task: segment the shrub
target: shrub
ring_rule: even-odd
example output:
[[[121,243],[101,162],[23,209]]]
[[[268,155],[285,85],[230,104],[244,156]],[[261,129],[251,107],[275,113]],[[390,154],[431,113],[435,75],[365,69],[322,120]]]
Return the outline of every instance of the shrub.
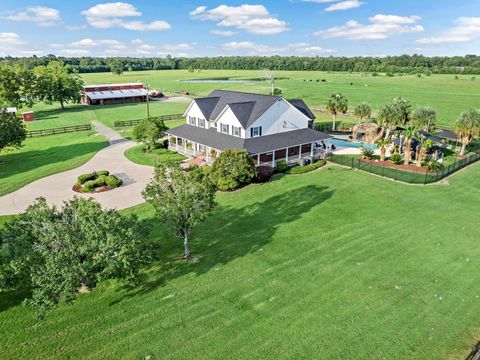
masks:
[[[261,183],[268,182],[271,178],[273,176],[274,170],[272,167],[268,166],[260,166],[255,170],[257,170],[257,174],[255,178],[255,180],[257,183]]]
[[[102,175],[93,180],[91,180],[85,183],[82,188],[82,192],[91,192],[95,190],[96,188],[101,187],[106,185],[106,180],[107,176],[103,175]]]
[[[95,179],[96,175],[93,173],[86,173],[88,174],[83,174],[79,176],[78,176],[77,180],[77,184],[79,185],[83,185],[84,184],[88,181]]]
[[[287,173],[290,174],[303,174],[317,169],[322,167],[326,164],[326,160],[321,159],[311,164],[304,166],[295,166],[288,169]]]
[[[287,161],[283,160],[280,160],[276,162],[276,171],[282,173],[288,170],[288,165]]]
[[[363,148],[362,152],[363,156],[369,159],[371,159],[375,157],[374,151],[370,149],[364,148]]]
[[[97,176],[109,176],[110,174],[110,172],[106,170],[98,170],[100,171],[96,171]]]
[[[238,188],[243,185],[249,184],[256,175],[256,170],[253,161],[247,151],[243,150],[226,150],[219,155],[215,160],[212,166],[210,174],[213,181],[220,190],[233,190]]]
[[[105,184],[110,187],[113,188],[115,188],[121,186],[123,183],[123,181],[115,176],[111,175],[105,178]]]
[[[403,158],[400,154],[396,153],[394,154],[393,154],[390,160],[391,160],[394,164],[399,165],[403,164]]]

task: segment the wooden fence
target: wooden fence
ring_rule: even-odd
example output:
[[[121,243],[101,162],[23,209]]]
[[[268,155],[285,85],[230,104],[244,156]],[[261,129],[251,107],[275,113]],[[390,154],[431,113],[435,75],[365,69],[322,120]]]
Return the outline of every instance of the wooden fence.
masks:
[[[134,126],[138,124],[142,119],[136,119],[134,120],[125,120],[115,121],[114,124],[115,127],[119,127]],[[166,115],[158,116],[158,119],[160,119],[164,121],[178,120],[183,118],[183,114],[169,114],[171,115]]]
[[[39,137],[55,135],[63,134],[67,133],[83,131],[87,131],[91,130],[91,125],[89,124],[84,124],[80,125],[77,125],[65,127],[57,128],[46,129],[27,131],[26,136],[29,138],[35,137]]]

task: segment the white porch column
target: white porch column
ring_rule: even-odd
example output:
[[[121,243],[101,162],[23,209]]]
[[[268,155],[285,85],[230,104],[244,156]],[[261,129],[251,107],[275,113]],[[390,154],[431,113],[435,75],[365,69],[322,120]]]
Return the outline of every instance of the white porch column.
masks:
[[[302,155],[302,147],[300,144],[299,149],[299,159],[301,159]]]
[[[314,143],[311,143],[311,155],[310,155],[312,158],[313,161],[314,151]]]
[[[260,166],[260,154],[257,154],[257,166]]]
[[[193,155],[196,156],[196,151],[197,143],[191,143],[193,144],[192,148],[193,146]]]
[[[206,160],[208,163],[209,161],[209,154],[210,150],[209,147],[205,146]]]
[[[272,167],[275,167],[275,151],[273,151],[272,156]]]
[[[285,158],[288,165],[288,149],[290,148],[286,148],[286,158]]]

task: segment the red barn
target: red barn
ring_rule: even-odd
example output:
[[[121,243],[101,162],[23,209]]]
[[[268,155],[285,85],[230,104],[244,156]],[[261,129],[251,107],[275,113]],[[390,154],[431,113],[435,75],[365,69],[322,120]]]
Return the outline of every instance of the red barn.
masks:
[[[128,103],[143,102],[147,100],[148,93],[143,84],[141,83],[125,83],[123,84],[111,84],[89,85],[83,86],[83,91],[81,99],[82,104],[89,105],[107,105]]]

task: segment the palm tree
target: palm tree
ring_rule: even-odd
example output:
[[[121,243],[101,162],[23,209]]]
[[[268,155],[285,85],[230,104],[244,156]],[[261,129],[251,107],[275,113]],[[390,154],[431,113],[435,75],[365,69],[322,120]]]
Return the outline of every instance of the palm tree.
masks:
[[[476,137],[480,136],[480,109],[473,109],[466,112],[463,112],[460,117],[457,121],[455,127],[455,131],[461,141],[462,145],[460,155],[465,155],[466,148],[472,141]]]
[[[381,108],[379,113],[378,116],[378,125],[385,129],[386,129],[386,137],[388,140],[391,136],[392,130],[393,130],[397,127],[396,118],[396,111],[394,106],[390,103]]]
[[[420,167],[422,166],[422,163],[425,158],[428,151],[433,145],[433,143],[430,139],[426,139],[422,141],[420,150],[419,150],[417,158],[417,166]]]
[[[336,126],[336,118],[338,113],[342,113],[344,114],[347,112],[348,108],[348,100],[340,93],[335,93],[337,94],[332,94],[327,104],[326,108],[333,116],[333,130],[335,130]]]
[[[365,102],[363,102],[359,104],[354,108],[354,115],[359,119],[359,123],[363,121],[365,119],[370,117],[371,115],[371,108],[369,104]]]
[[[412,119],[415,124],[418,128],[426,130],[428,132],[435,127],[437,114],[435,110],[429,107],[424,106],[418,108],[413,112]]]
[[[380,161],[385,161],[386,153],[387,148],[390,143],[391,142],[387,139],[385,138],[376,142],[376,144],[380,149]]]
[[[407,128],[402,132],[403,137],[406,139],[405,147],[404,160],[404,165],[409,165],[411,159],[411,155],[413,139],[417,136],[417,129],[411,126]]]

